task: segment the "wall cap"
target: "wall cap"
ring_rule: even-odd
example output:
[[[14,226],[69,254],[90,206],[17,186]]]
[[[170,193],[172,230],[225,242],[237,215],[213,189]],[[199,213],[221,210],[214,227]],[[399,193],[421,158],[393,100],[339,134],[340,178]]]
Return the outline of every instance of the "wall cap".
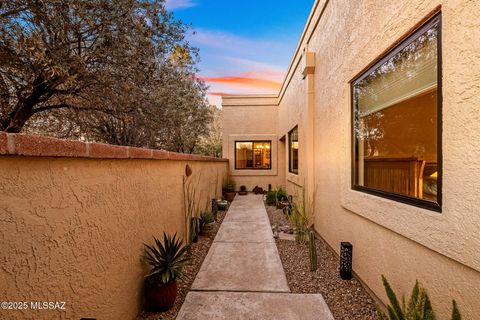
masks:
[[[26,134],[21,134],[0,132],[0,156],[23,156],[46,157],[71,158],[110,159],[139,159],[162,160],[199,161],[228,162],[228,159],[218,158],[199,155],[178,153],[160,150],[122,146],[98,143],[92,143],[73,140],[60,139],[51,137]]]

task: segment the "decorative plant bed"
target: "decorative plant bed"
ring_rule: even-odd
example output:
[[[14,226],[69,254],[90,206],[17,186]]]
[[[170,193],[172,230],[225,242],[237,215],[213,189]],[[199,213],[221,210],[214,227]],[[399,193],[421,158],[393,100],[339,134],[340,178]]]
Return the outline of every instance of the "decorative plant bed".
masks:
[[[335,252],[322,240],[317,238],[315,242],[318,256],[318,270],[311,272],[310,267],[309,250],[307,245],[298,244],[294,241],[275,239],[279,253],[286,275],[289,287],[293,293],[318,293],[322,294],[333,315],[336,320],[370,320],[377,319],[375,311],[375,304],[373,300],[362,285],[356,278],[346,281],[341,279],[339,273],[339,259]],[[285,215],[281,209],[277,209],[273,206],[266,206],[271,225],[282,226],[291,225],[291,222],[287,221]]]
[[[177,281],[178,289],[178,294],[173,308],[166,312],[144,312],[136,318],[139,320],[171,320],[175,319],[195,278],[212,243],[226,214],[226,211],[218,211],[217,218],[217,222],[213,224],[211,231],[208,235],[199,237],[198,242],[192,243],[189,255],[190,259],[190,263],[185,267],[186,277],[185,281]]]

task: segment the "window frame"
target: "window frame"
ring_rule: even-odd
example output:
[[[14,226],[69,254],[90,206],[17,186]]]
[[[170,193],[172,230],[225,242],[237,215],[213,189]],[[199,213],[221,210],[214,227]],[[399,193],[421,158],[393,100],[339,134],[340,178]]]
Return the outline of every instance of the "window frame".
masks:
[[[298,125],[297,125],[291,129],[288,133],[288,172],[292,174],[298,175],[299,173],[299,159],[297,159],[297,167],[296,171],[292,171],[292,161],[291,152],[292,148],[291,147],[292,145],[291,136],[294,130],[297,130],[297,142],[299,142],[298,137]],[[297,150],[297,158],[299,158],[298,149]]]
[[[398,41],[394,47],[385,53],[369,67],[363,71],[350,82],[351,108],[351,171],[351,189],[357,191],[362,192],[414,206],[440,213],[442,212],[442,196],[443,174],[442,126],[443,122],[442,109],[443,104],[442,67],[442,19],[441,12],[437,12],[434,16],[429,19],[418,28]],[[437,24],[437,30],[438,34],[437,43],[437,139],[437,169],[438,173],[437,186],[437,201],[435,202],[390,192],[380,190],[358,185],[355,182],[356,178],[355,161],[357,142],[355,134],[355,125],[357,120],[356,113],[357,107],[354,95],[354,88],[356,84],[368,76],[384,63],[394,56],[417,39],[435,24]]]
[[[272,170],[272,140],[235,140],[234,143],[234,156],[235,170]],[[254,152],[254,144],[257,143],[270,143],[269,156],[270,163],[268,168],[238,168],[237,165],[237,151],[236,153],[237,148],[236,147],[237,143],[252,143],[252,152]],[[252,154],[253,159],[254,158],[255,154]]]

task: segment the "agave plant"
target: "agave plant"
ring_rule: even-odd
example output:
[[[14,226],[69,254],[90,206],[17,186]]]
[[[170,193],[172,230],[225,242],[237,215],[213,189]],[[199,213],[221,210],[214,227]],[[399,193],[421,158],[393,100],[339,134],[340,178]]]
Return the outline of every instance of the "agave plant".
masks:
[[[161,241],[154,237],[155,244],[152,246],[145,244],[145,253],[144,258],[145,262],[149,264],[151,268],[150,272],[146,276],[150,285],[165,285],[177,279],[183,279],[185,276],[184,268],[187,264],[189,259],[186,255],[187,248],[183,244],[182,240],[177,238],[177,233],[172,237],[164,233],[163,236],[163,244]]]
[[[377,317],[381,320],[435,320],[435,316],[433,310],[430,299],[425,289],[421,287],[417,280],[412,292],[407,305],[403,297],[401,305],[396,295],[386,278],[382,274],[382,280],[390,303],[387,307],[387,315],[377,307]],[[456,302],[453,299],[452,320],[461,320],[461,316]]]
[[[215,221],[215,218],[212,212],[210,211],[204,211],[206,212],[202,212],[200,216],[201,224],[203,225],[209,223],[211,223]]]

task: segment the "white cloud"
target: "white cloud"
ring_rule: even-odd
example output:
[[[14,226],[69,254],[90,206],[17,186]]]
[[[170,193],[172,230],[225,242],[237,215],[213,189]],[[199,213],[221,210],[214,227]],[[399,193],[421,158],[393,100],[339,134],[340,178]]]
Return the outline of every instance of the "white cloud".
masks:
[[[267,56],[273,55],[276,53],[286,51],[288,47],[283,43],[279,41],[267,39],[248,38],[236,35],[231,33],[219,31],[199,29],[195,29],[195,34],[189,36],[192,44],[199,46],[201,48],[208,47],[219,50],[224,54],[226,52],[235,53],[236,56],[240,55],[244,57],[264,55]]]
[[[192,0],[166,0],[165,5],[166,9],[172,11],[170,10],[179,9],[183,9],[192,7],[196,6],[196,3]]]
[[[215,105],[216,107],[221,108],[222,104],[222,98],[219,96],[208,95],[208,100],[211,105]]]
[[[215,75],[237,74],[241,72],[260,71],[262,72],[269,71],[276,74],[269,77],[278,80],[283,80],[282,72],[287,68],[285,61],[290,61],[292,53],[291,44],[276,38],[248,37],[224,31],[201,29],[197,29],[188,35],[188,39],[191,45],[200,48],[201,61],[200,66],[203,74]]]

